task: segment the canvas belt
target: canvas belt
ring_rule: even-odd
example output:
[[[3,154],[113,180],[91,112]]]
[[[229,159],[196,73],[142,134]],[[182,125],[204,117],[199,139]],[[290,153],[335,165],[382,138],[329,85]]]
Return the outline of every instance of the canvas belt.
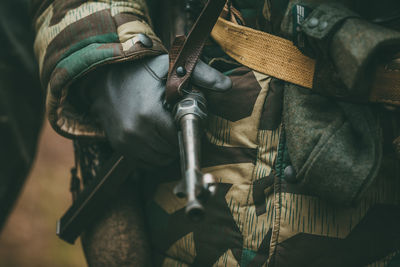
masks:
[[[240,63],[256,71],[312,90],[316,63],[314,60],[302,54],[292,42],[283,38],[247,27],[233,23],[220,17],[214,27],[211,34],[213,38],[228,55]],[[369,96],[369,102],[382,103],[393,105],[400,106],[400,70],[391,70],[383,66],[378,66]]]

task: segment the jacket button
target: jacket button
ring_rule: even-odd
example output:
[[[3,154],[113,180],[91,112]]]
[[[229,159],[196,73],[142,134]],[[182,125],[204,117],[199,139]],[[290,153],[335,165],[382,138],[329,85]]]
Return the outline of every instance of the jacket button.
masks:
[[[314,28],[319,24],[319,20],[316,18],[312,18],[307,22],[309,23],[307,23],[310,28]]]
[[[153,42],[151,38],[150,39],[147,35],[140,33],[136,36],[134,43],[135,43],[135,44],[139,42],[145,47],[147,48],[151,48],[153,46]]]
[[[323,21],[323,22],[319,24],[318,30],[321,31],[325,30],[328,26],[328,22],[327,21]]]
[[[284,170],[284,178],[287,182],[291,183],[295,183],[296,181],[296,172],[293,166],[291,165],[287,166]]]

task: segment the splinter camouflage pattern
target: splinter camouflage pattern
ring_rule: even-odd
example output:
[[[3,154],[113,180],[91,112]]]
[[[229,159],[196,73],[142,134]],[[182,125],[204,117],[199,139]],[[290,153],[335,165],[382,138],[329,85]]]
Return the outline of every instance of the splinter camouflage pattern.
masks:
[[[297,266],[369,266],[384,266],[395,253],[395,245],[400,235],[398,224],[400,217],[399,209],[400,194],[399,166],[396,159],[388,156],[378,179],[358,205],[346,209],[327,203],[308,192],[303,192],[280,177],[286,164],[284,142],[282,136],[281,116],[283,85],[280,81],[242,67],[237,69],[230,74],[234,84],[233,91],[222,96],[214,95],[209,96],[211,116],[203,149],[203,171],[211,173],[218,179],[218,193],[206,206],[208,216],[205,221],[195,224],[190,223],[184,214],[185,201],[175,197],[172,191],[177,181],[161,183],[156,189],[153,198],[147,205],[147,211],[156,261],[156,266],[268,266]],[[388,121],[396,121],[393,115]]]
[[[400,168],[390,145],[393,139],[400,134],[397,114],[379,110],[385,140],[383,165],[377,178],[359,202],[350,208],[330,204],[297,187],[283,179],[283,170],[290,162],[286,148],[284,128],[281,119],[284,82],[256,72],[242,66],[238,66],[227,72],[233,81],[233,89],[226,94],[208,94],[210,116],[203,147],[203,171],[212,173],[218,181],[218,192],[206,205],[207,215],[204,221],[193,225],[184,215],[185,201],[174,196],[172,190],[179,177],[172,174],[156,184],[144,184],[146,195],[146,211],[153,252],[155,266],[398,266],[400,259],[398,252],[400,244]],[[54,0],[45,2],[39,9],[35,22],[37,33],[35,48],[40,67],[42,84],[47,88],[47,106],[51,123],[56,130],[66,136],[95,136],[103,133],[86,112],[88,108],[80,104],[77,99],[78,92],[69,92],[68,85],[82,75],[100,65],[130,60],[166,52],[151,28],[144,1],[72,1]],[[289,1],[268,0],[252,1],[239,0],[234,2],[249,26],[285,36],[290,32],[280,27]],[[132,44],[132,38],[142,31],[153,39],[154,45],[151,49]],[[328,1],[307,1],[319,3]]]
[[[85,116],[85,108],[78,104],[73,92],[68,92],[69,83],[100,65],[136,59],[146,56],[157,55],[165,52],[160,40],[156,37],[148,23],[148,17],[144,1],[84,1],[80,0],[68,1],[43,1],[35,18],[36,38],[34,48],[39,65],[42,86],[47,88],[47,110],[50,122],[54,129],[64,136],[89,136],[102,135],[102,131],[98,129],[91,119]],[[132,42],[138,33],[145,33],[153,39],[154,46],[150,48],[144,48]]]

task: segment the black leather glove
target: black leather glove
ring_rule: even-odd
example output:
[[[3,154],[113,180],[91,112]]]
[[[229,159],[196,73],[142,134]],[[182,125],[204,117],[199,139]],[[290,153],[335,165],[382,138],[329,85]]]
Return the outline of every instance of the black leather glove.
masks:
[[[138,61],[106,66],[102,73],[97,73],[95,86],[91,88],[90,95],[92,102],[91,112],[97,116],[113,148],[138,162],[142,167],[155,166],[164,166],[170,164],[178,155],[178,145],[176,128],[171,114],[163,108],[162,102],[164,95],[166,79],[169,65],[168,55],[163,55],[152,58],[143,59]],[[232,83],[230,79],[203,62],[199,61],[193,72],[191,84],[201,87],[222,92],[231,88]]]

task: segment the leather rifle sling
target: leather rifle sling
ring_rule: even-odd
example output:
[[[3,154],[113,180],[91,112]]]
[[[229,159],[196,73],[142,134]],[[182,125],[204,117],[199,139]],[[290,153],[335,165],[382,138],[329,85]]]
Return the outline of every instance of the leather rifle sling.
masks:
[[[170,50],[169,56],[170,62],[168,77],[166,87],[166,91],[165,100],[168,105],[172,106],[179,100],[182,95],[182,89],[184,89],[190,78],[192,72],[201,53],[205,43],[207,40],[227,0],[208,0],[208,1],[189,33],[187,37],[183,36],[177,36],[174,41]],[[178,74],[177,72],[177,68],[181,68]]]

